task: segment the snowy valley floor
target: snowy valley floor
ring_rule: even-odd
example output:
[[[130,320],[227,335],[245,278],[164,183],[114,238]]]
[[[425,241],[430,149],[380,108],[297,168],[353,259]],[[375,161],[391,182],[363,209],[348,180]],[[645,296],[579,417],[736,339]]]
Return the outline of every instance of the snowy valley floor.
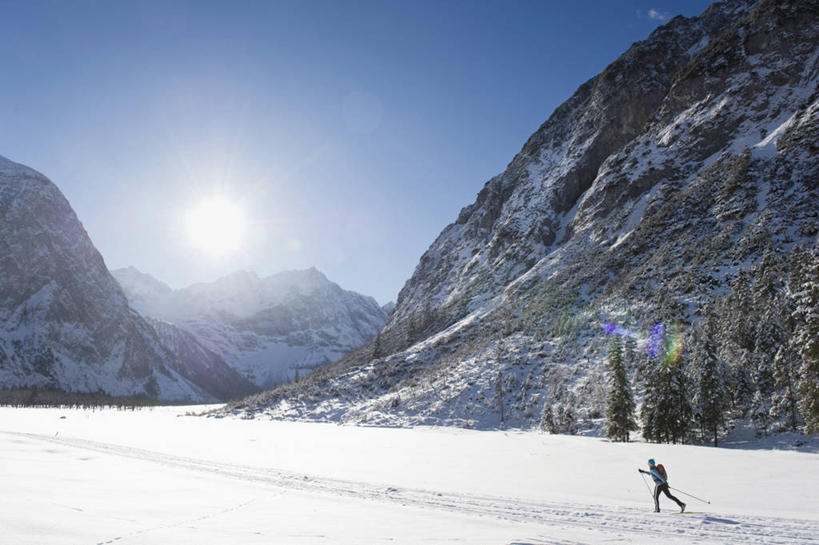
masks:
[[[388,429],[291,422],[254,421],[187,417],[184,408],[161,408],[133,412],[0,408],[0,543],[5,545],[94,544],[481,544],[668,543],[819,544],[819,452],[813,447],[803,452],[644,444],[612,444],[597,438],[551,436],[533,432],[483,432],[440,428]],[[681,495],[691,513],[680,515],[671,500],[660,498],[664,513],[654,514],[648,490],[636,470],[651,456],[667,466],[672,485],[712,501],[710,506]]]

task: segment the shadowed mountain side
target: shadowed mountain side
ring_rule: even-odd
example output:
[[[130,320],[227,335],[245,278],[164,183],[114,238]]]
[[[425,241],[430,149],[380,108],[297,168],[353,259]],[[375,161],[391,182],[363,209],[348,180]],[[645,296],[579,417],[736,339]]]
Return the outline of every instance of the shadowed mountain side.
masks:
[[[249,393],[254,389],[217,357],[201,359],[202,351],[191,338],[178,338],[173,345],[179,352],[174,352],[142,317],[130,308],[124,295],[65,198],[56,186],[43,175],[27,167],[0,158],[0,330],[0,385],[5,388],[40,387],[80,392],[102,392],[112,395],[145,395],[155,399],[206,401],[222,400]]]

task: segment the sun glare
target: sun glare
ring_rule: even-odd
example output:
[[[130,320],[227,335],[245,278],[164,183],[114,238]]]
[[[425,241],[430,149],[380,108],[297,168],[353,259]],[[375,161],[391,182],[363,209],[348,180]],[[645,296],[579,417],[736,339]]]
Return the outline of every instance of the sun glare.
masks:
[[[220,256],[234,252],[240,248],[245,238],[247,223],[244,213],[240,207],[225,197],[214,197],[200,202],[188,212],[185,218],[186,229],[190,242],[198,249],[211,256]]]

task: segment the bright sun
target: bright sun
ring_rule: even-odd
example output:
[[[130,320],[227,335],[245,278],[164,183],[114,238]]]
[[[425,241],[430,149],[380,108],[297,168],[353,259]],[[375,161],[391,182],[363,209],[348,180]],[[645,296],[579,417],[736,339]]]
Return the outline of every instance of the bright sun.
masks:
[[[247,225],[245,215],[240,207],[225,197],[213,197],[200,202],[188,212],[185,218],[186,229],[190,241],[196,248],[211,256],[221,256],[239,250],[245,238]]]

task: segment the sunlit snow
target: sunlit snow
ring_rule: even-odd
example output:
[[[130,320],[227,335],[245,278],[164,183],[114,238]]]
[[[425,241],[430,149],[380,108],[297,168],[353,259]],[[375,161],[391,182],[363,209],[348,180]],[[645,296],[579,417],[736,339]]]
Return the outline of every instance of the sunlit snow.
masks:
[[[765,450],[765,443],[751,443],[746,450],[636,443],[613,444],[601,439],[546,435],[535,432],[480,432],[449,428],[391,429],[273,421],[185,417],[185,407],[135,411],[1,408],[0,413],[0,458],[2,542],[24,545],[92,543],[143,544],[279,543],[306,544],[454,543],[473,544],[636,543],[689,543],[800,544],[819,543],[819,515],[815,508],[819,451],[809,444],[800,451]],[[672,502],[661,498],[662,514],[653,513],[648,487],[636,470],[651,456],[667,466],[672,486],[711,501],[710,506],[683,495],[690,513],[680,515]]]

